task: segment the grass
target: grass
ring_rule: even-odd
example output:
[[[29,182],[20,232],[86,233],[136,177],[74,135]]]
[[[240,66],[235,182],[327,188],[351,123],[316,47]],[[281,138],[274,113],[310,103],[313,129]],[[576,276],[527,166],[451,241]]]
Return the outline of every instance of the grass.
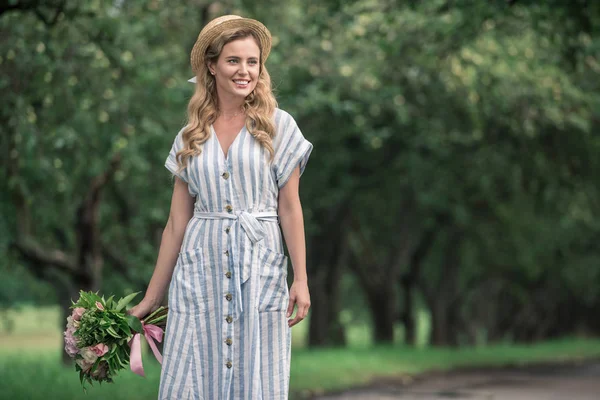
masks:
[[[306,327],[294,331],[296,345],[293,350],[292,363],[291,389],[297,399],[308,393],[319,393],[369,383],[373,378],[406,376],[432,370],[440,370],[462,367],[493,366],[567,360],[600,357],[600,340],[567,339],[528,346],[502,345],[458,349],[410,348],[402,346],[369,346],[363,338],[349,348],[311,350],[300,347],[307,324],[299,324]],[[0,398],[37,400],[54,399],[66,400],[85,399],[137,400],[156,398],[161,367],[147,355],[144,361],[147,378],[141,378],[127,371],[116,377],[114,385],[93,386],[84,395],[73,367],[63,367],[60,363],[60,331],[55,325],[57,318],[56,310],[48,309],[43,310],[30,309],[19,312],[22,317],[15,319],[15,330],[18,334],[0,335]],[[352,333],[358,338],[360,333]]]
[[[32,307],[26,306],[15,310],[7,310],[3,311],[8,319],[12,321],[13,331],[9,334],[3,333],[2,326],[0,322],[0,355],[3,350],[25,346],[29,347],[38,344],[43,347],[46,343],[49,349],[61,340],[61,330],[59,308],[55,306],[41,307]],[[365,324],[359,324],[349,319],[347,331],[347,341],[354,347],[369,347],[372,341],[370,328]],[[305,347],[309,323],[308,319],[293,328],[293,338],[292,345],[294,349],[301,349]],[[429,329],[429,316],[425,313],[420,313],[418,317],[419,344],[424,347]],[[403,330],[399,325],[395,331],[395,336],[398,342],[402,341]]]

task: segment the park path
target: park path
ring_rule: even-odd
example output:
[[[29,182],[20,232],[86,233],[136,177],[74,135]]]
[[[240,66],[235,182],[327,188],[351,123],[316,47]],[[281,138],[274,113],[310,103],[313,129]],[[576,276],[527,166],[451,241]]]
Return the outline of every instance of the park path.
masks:
[[[547,366],[461,371],[428,374],[418,378],[412,384],[402,384],[398,381],[392,382],[381,382],[368,387],[325,396],[315,397],[314,400],[468,400],[600,400],[600,361],[576,365]]]

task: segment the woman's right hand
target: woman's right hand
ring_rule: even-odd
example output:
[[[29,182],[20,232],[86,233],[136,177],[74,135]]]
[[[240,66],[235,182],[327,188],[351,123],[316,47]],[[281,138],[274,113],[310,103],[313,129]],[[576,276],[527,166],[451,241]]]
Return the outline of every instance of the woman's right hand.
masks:
[[[153,303],[143,299],[140,303],[128,310],[128,314],[136,316],[140,320],[148,315],[152,312],[159,308],[159,305]]]

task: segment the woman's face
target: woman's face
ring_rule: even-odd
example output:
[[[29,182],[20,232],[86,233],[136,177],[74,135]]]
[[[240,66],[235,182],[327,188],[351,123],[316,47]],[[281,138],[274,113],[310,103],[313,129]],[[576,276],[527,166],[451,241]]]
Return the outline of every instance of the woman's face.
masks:
[[[254,38],[251,36],[244,38],[235,40],[226,44],[223,48],[217,62],[209,64],[209,68],[211,72],[215,76],[217,91],[220,101],[225,101],[234,100],[248,96],[255,89],[260,71],[260,50]]]

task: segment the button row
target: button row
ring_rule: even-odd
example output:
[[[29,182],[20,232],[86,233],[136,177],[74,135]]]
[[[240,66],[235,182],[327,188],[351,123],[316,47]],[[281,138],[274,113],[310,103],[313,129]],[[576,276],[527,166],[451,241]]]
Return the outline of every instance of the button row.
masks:
[[[231,213],[233,212],[233,207],[228,203],[225,207],[226,212]],[[230,324],[234,321],[231,315],[227,315],[225,319],[228,324]],[[226,346],[231,346],[233,342],[231,338],[229,336],[225,341]],[[227,301],[232,301],[233,297],[231,293],[226,293],[225,297]],[[230,176],[229,172],[225,171],[222,174],[223,179],[227,180]],[[229,359],[225,365],[228,369],[231,369],[233,365]],[[225,274],[226,278],[231,279],[232,274],[229,270]],[[231,229],[229,226],[225,228],[225,233],[229,234]],[[224,254],[228,257],[229,255],[229,251],[225,250]]]

